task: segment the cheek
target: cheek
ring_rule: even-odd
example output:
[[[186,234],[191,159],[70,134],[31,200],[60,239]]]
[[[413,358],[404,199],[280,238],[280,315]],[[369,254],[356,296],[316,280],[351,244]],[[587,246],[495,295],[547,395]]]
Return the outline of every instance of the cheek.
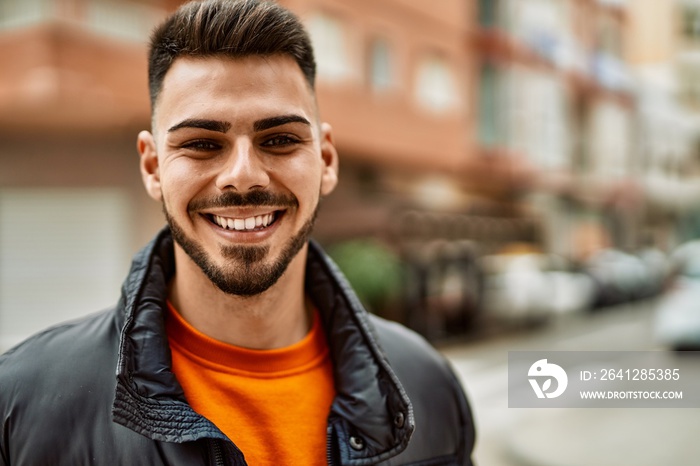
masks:
[[[283,179],[288,188],[299,198],[300,203],[307,202],[309,198],[315,198],[319,196],[320,191],[322,168],[321,164],[310,163],[307,161],[294,161],[278,172]]]
[[[297,185],[297,189],[293,190],[293,193],[296,197],[299,203],[299,209],[302,211],[309,212],[315,209],[321,195],[320,180],[315,176],[308,176],[299,178]]]
[[[185,205],[206,186],[206,174],[193,165],[183,161],[174,161],[164,167],[161,176],[161,181],[163,197],[167,199],[170,205],[181,203],[185,203]]]

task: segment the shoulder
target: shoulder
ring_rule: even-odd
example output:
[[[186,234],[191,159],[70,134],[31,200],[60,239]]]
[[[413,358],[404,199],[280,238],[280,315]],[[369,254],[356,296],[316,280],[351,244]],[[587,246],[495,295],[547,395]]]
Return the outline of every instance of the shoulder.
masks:
[[[380,345],[390,362],[392,367],[399,375],[406,375],[415,374],[417,369],[425,371],[450,385],[454,385],[456,381],[454,374],[447,360],[428,342],[422,336],[398,323],[386,320],[374,315],[370,315],[370,321],[373,325]],[[426,372],[422,372],[416,379],[419,384],[424,384]]]
[[[470,464],[470,455],[474,445],[475,433],[471,410],[462,386],[446,358],[421,336],[400,324],[371,315],[370,319],[375,329],[378,341],[395,373],[411,400],[416,426],[416,430],[406,452],[412,450],[439,450],[441,444],[443,451],[451,451],[461,458],[459,464]]]
[[[117,344],[118,332],[113,310],[103,312],[49,328],[29,338],[0,356],[0,412],[14,403],[20,403],[26,399],[32,399],[34,405],[50,398],[60,398],[66,393],[77,393],[76,386],[89,390],[101,375],[109,374],[113,379],[116,365]]]
[[[105,425],[111,417],[110,408],[116,382],[115,371],[117,358],[116,327],[112,312],[105,312],[53,327],[31,337],[0,356],[0,459],[8,456],[22,464],[63,464],[56,452],[61,451],[68,455],[67,439],[79,437],[84,439],[97,434],[96,425]]]
[[[22,367],[29,369],[40,364],[44,369],[48,369],[47,364],[53,359],[59,359],[64,360],[66,355],[90,349],[97,343],[102,342],[111,335],[118,336],[117,324],[114,318],[115,312],[113,308],[50,327],[26,339],[0,356],[0,375],[11,368]]]

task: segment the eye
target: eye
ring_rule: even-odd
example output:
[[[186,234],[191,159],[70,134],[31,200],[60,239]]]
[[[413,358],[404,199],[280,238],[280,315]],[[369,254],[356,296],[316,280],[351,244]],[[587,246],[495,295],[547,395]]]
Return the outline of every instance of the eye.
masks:
[[[276,135],[264,140],[260,145],[267,148],[282,148],[299,143],[301,141],[293,136],[287,135]]]
[[[187,149],[195,151],[204,152],[215,151],[221,149],[221,145],[213,141],[209,140],[192,140],[194,141],[189,141],[181,145],[182,149]]]

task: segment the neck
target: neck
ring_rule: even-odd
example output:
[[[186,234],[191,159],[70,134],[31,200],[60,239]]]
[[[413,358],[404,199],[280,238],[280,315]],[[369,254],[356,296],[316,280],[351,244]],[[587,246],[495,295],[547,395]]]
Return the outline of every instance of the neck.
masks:
[[[261,294],[249,297],[231,295],[223,292],[211,282],[208,278],[180,247],[176,243],[175,250],[176,273],[170,285],[169,300],[184,319],[197,330],[210,337],[222,342],[250,349],[274,349],[291,345],[303,339],[310,329],[312,320],[311,307],[305,298],[304,287],[304,275],[307,252],[307,245],[303,248],[292,261],[277,283]]]

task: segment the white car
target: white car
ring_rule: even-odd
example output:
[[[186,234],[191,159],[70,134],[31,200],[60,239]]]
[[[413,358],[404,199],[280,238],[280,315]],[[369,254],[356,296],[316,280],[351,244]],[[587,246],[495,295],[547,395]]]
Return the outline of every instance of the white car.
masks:
[[[484,298],[483,306],[486,313],[501,320],[525,323],[536,323],[544,321],[554,314],[580,311],[586,309],[591,305],[594,287],[591,278],[585,274],[566,271],[566,262],[563,258],[548,254],[529,253],[527,254],[495,255],[482,258],[482,265],[485,275]]]
[[[656,341],[669,348],[677,350],[700,350],[700,249],[693,247],[680,247],[673,256],[674,263],[678,275],[659,301],[654,318],[653,332]]]

